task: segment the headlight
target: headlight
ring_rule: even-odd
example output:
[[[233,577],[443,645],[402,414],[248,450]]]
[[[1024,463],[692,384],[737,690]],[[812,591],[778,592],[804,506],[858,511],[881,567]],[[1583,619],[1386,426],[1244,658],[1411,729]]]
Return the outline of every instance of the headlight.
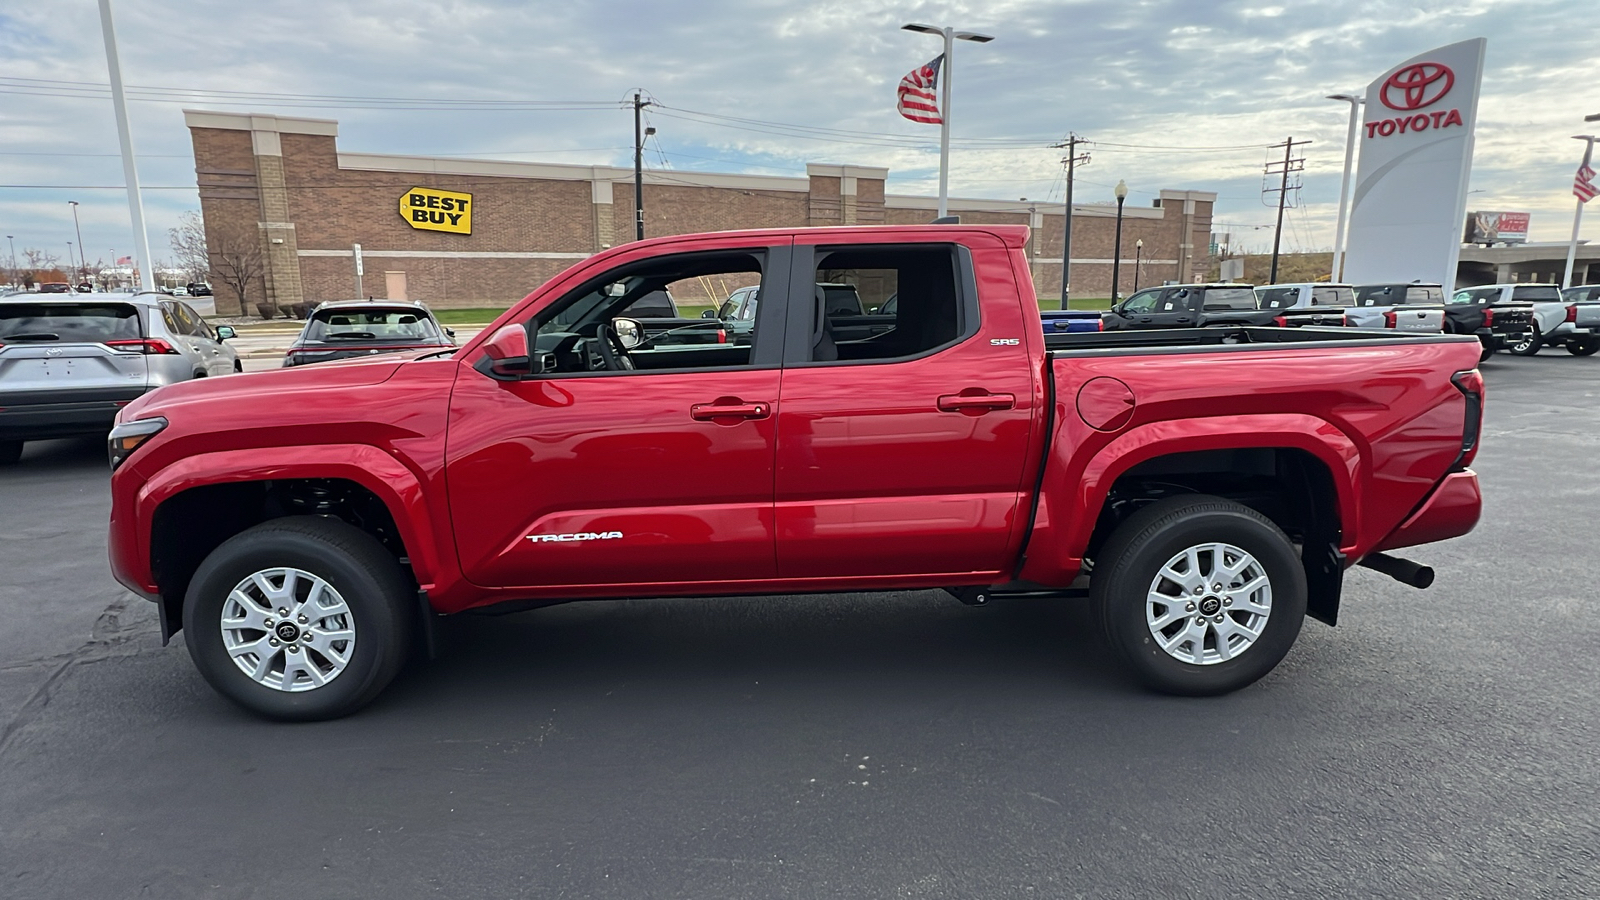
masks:
[[[111,469],[115,469],[132,454],[134,450],[151,437],[167,427],[168,421],[162,417],[154,417],[117,424],[111,431],[108,440],[108,455]]]

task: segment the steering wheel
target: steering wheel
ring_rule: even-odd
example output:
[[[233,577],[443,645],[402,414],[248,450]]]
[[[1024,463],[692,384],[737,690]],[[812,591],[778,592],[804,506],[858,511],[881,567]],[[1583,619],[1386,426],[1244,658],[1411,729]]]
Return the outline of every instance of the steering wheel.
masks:
[[[612,371],[621,371],[634,370],[636,366],[613,326],[609,323],[601,323],[596,326],[596,341],[599,354],[606,369]]]

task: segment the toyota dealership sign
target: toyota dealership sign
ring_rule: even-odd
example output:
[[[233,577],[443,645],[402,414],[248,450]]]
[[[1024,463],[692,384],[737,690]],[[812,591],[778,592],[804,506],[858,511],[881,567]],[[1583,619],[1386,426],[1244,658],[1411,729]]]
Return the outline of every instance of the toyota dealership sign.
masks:
[[[1401,63],[1368,85],[1360,141],[1360,158],[1351,211],[1344,280],[1354,283],[1425,281],[1453,286],[1465,214],[1474,130],[1486,40],[1479,38],[1438,48]]]

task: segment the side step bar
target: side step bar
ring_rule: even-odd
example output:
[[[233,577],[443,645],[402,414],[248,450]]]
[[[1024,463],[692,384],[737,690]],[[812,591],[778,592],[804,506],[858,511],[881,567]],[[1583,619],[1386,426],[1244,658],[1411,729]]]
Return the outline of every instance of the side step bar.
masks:
[[[1418,563],[1378,552],[1373,552],[1364,557],[1359,564],[1365,567],[1389,576],[1402,583],[1418,589],[1428,588],[1434,581],[1435,574],[1433,568]]]

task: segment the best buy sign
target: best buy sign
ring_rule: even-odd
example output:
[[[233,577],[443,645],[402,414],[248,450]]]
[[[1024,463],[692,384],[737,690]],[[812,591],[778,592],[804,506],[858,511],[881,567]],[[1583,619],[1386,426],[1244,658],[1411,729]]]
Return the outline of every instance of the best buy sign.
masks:
[[[464,234],[470,234],[472,218],[472,194],[417,187],[412,187],[400,198],[399,209],[402,216],[415,229],[430,230]]]

